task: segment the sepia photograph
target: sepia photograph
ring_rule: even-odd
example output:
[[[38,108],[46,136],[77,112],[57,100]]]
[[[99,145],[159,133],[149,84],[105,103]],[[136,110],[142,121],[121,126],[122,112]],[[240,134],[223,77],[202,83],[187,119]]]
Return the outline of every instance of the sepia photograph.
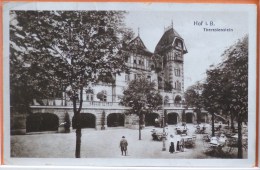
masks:
[[[7,3],[4,9],[5,20],[4,49],[4,104],[5,150],[4,159],[11,164],[34,161],[47,164],[49,159],[66,158],[71,161],[58,160],[66,164],[81,159],[80,165],[89,165],[92,160],[100,160],[92,164],[104,165],[155,166],[168,161],[162,166],[212,165],[229,166],[233,160],[232,166],[252,166],[255,160],[256,90],[256,37],[256,7],[252,5],[195,5],[124,3],[34,3]]]

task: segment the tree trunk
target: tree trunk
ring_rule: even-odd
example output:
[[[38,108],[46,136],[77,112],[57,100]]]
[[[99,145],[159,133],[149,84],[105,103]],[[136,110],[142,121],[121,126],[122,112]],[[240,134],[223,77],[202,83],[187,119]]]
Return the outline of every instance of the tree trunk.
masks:
[[[75,156],[76,158],[80,158],[81,156],[80,157],[81,143],[81,135],[82,137],[81,128],[81,120],[80,113],[82,108],[83,98],[83,85],[80,89],[80,94],[79,98],[80,96],[79,108],[77,109],[76,101],[77,101],[76,97],[73,98],[73,107],[75,119],[76,127],[75,125],[76,129],[76,145]]]
[[[81,128],[77,128],[76,131],[76,147],[75,156],[76,158],[80,158],[81,143]]]
[[[238,118],[238,149],[237,158],[243,158],[243,154],[242,143],[242,128],[241,124],[242,126],[241,116],[239,113]]]
[[[139,118],[139,140],[141,140],[141,132],[142,118],[142,113],[140,111]]]
[[[212,136],[215,136],[215,132],[214,125],[215,114],[213,112],[211,120],[212,122]]]

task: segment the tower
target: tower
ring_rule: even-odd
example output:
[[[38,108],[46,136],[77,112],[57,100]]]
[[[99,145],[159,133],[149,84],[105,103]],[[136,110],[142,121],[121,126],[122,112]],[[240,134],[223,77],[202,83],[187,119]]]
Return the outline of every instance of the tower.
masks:
[[[155,60],[157,60],[158,65],[163,69],[159,70],[158,76],[158,80],[159,88],[163,89],[162,88],[162,83],[164,83],[164,91],[171,94],[170,99],[171,100],[176,104],[180,104],[183,99],[184,87],[184,78],[183,59],[184,55],[188,52],[184,43],[184,41],[182,37],[175,31],[172,24],[170,27],[166,28],[164,33],[160,40],[159,41],[155,49],[154,56],[155,54]]]

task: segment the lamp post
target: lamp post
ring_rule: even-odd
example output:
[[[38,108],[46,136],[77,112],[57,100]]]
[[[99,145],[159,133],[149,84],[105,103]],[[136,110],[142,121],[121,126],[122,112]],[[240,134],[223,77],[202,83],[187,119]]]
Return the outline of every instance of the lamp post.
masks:
[[[139,115],[139,140],[141,140],[141,132],[143,120],[143,110],[145,109],[146,101],[146,97],[143,93],[141,97],[141,98],[140,102],[141,100],[141,109]]]
[[[165,141],[166,137],[165,128],[165,122],[164,107],[164,70],[163,65],[164,67],[163,62],[162,60],[162,87],[163,91],[162,100],[162,116],[163,130],[163,135],[162,140],[163,144],[162,151],[166,151]],[[163,61],[163,58],[162,59]]]

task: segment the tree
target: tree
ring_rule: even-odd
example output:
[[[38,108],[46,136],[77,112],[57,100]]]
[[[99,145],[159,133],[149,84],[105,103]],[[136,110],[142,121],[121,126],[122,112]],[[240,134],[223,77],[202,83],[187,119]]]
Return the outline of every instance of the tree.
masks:
[[[46,84],[53,87],[53,92],[56,92],[55,87],[66,86],[66,92],[70,98],[73,104],[73,110],[75,119],[76,135],[76,144],[75,157],[80,158],[81,135],[80,114],[82,108],[83,98],[83,88],[100,81],[100,77],[107,75],[113,77],[123,71],[128,70],[123,59],[120,55],[120,50],[124,41],[128,40],[131,31],[125,27],[124,22],[125,11],[13,11],[12,15],[14,19],[10,24],[11,46],[11,52],[13,48],[15,51],[10,54],[10,60],[16,59],[20,61],[26,61],[28,67],[34,72],[34,66],[43,72],[47,75],[40,76],[43,80],[38,82],[39,75],[31,75],[26,83],[32,83],[32,87],[37,85],[37,91],[43,93],[45,89],[51,89]],[[14,70],[18,69],[14,66]]]
[[[155,82],[151,82],[147,80],[145,75],[143,75],[139,78],[133,80],[129,82],[127,87],[123,92],[123,96],[121,99],[120,104],[131,108],[130,113],[138,114],[139,118],[139,140],[141,140],[141,126],[144,122],[144,118],[145,114],[149,114],[150,113],[154,110],[158,110],[159,108],[162,104],[162,97],[159,93],[155,86]]]
[[[203,102],[206,110],[212,115],[211,119],[212,125],[212,136],[215,136],[214,121],[215,123],[215,114],[220,112],[221,108],[221,104],[220,101],[222,97],[222,92],[221,94],[222,88],[222,84],[220,83],[221,77],[220,70],[218,69],[210,69],[212,70],[207,70],[207,77],[206,82],[203,86],[204,90],[203,89],[202,95],[204,99]]]
[[[184,94],[185,102],[188,108],[189,107],[195,108],[195,112],[197,112],[197,121],[199,124],[200,120],[200,116],[201,110],[202,109],[204,105],[203,104],[203,99],[202,94],[203,88],[203,84],[199,82],[196,82],[195,84],[189,87],[188,88],[185,92]]]
[[[227,108],[231,113],[237,119],[238,127],[238,151],[237,158],[243,158],[242,139],[242,122],[247,122],[248,118],[248,36],[245,36],[225,51],[223,55],[224,61],[221,67],[228,78],[227,85],[226,93],[229,89],[228,95],[230,96],[228,103]]]
[[[248,37],[246,36],[228,48],[223,54],[223,62],[214,68],[207,71],[207,77],[203,92],[204,102],[205,107],[212,115],[212,123],[214,124],[215,113],[219,112],[220,110],[225,111],[225,114],[230,114],[233,123],[233,119],[236,119],[238,126],[238,152],[237,157],[241,159],[243,154],[242,145],[242,122],[248,120]],[[214,135],[214,125],[212,125],[212,135]]]

